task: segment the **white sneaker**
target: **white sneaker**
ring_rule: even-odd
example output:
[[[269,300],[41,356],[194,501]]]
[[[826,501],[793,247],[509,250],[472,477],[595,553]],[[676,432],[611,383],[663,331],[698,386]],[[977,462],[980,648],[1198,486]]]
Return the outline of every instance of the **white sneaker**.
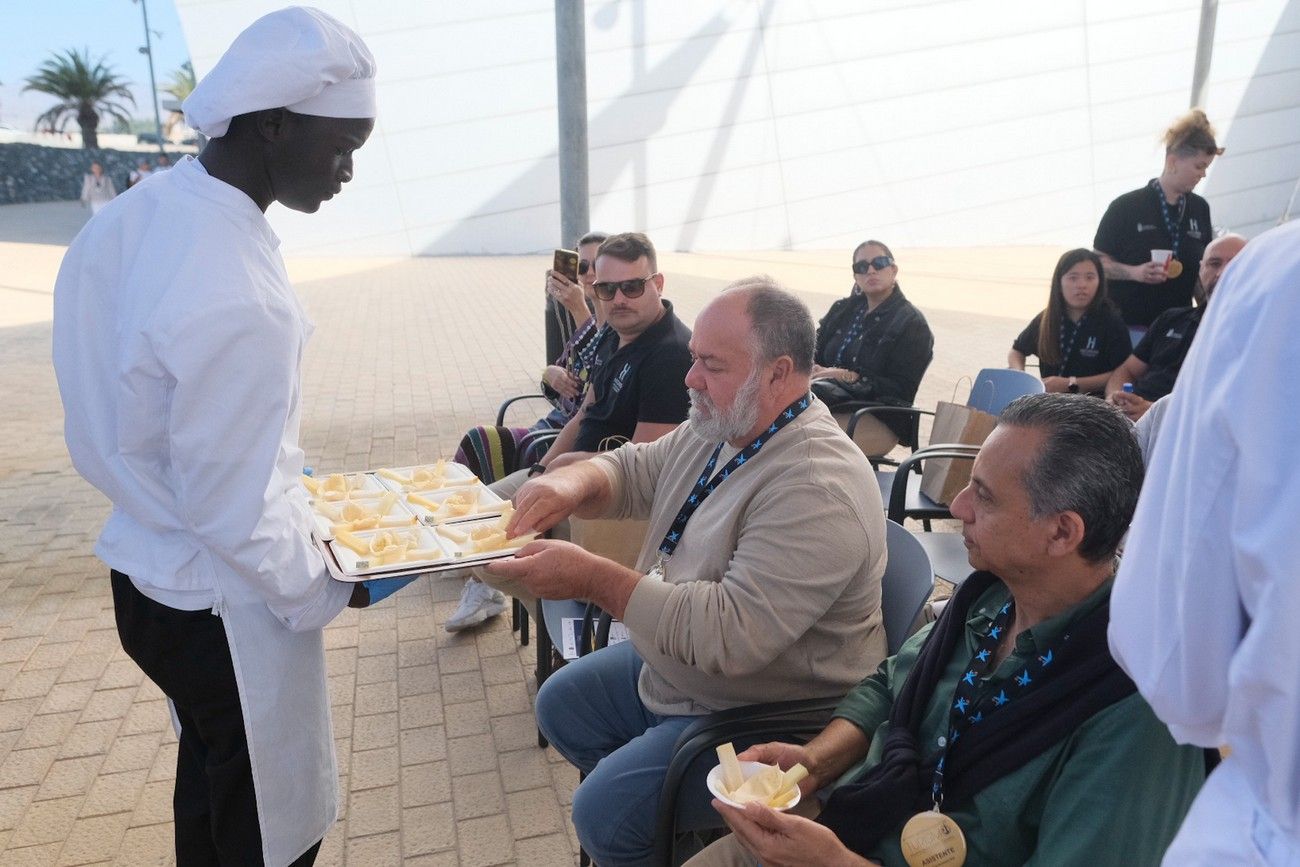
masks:
[[[457,609],[444,625],[447,632],[457,632],[477,625],[504,612],[506,607],[506,598],[504,594],[471,577],[466,583]]]

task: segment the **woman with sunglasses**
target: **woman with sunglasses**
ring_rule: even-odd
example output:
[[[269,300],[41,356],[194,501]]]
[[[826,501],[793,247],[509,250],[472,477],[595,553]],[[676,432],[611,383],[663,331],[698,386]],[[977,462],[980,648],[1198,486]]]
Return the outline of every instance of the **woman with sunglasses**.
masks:
[[[1012,369],[1024,370],[1027,355],[1039,357],[1040,371],[1046,391],[1054,393],[1082,393],[1102,396],[1111,373],[1124,362],[1130,352],[1130,339],[1127,327],[1108,297],[1102,259],[1089,249],[1075,249],[1062,254],[1054,270],[1047,308],[1032,320],[1016,339],[1008,356],[1008,364]]]
[[[591,358],[605,324],[605,308],[593,291],[595,257],[600,245],[607,237],[605,233],[591,232],[578,241],[578,283],[569,280],[563,275],[548,269],[546,291],[572,318],[573,328],[559,357],[543,370],[540,385],[554,409],[529,427],[479,426],[468,431],[461,440],[454,460],[467,466],[485,483],[490,483],[537,462],[545,453],[553,438],[549,434],[560,429],[575,415],[585,396],[589,380]]]
[[[828,405],[845,428],[854,411],[867,405],[910,406],[933,355],[933,335],[922,313],[904,297],[897,281],[898,266],[887,245],[870,239],[857,246],[852,255],[853,288],[849,296],[834,303],[818,326],[812,391]],[[853,438],[868,456],[884,455],[897,444],[913,445],[913,421],[909,416],[893,413],[860,419]]]

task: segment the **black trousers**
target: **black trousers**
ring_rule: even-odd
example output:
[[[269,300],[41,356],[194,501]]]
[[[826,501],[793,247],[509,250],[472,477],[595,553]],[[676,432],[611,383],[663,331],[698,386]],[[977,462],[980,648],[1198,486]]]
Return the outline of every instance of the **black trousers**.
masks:
[[[263,865],[262,844],[254,785],[237,684],[222,620],[208,610],[182,611],[155,602],[138,591],[126,575],[113,570],[111,579],[117,626],[124,650],[173,703],[181,725],[174,798],[177,867],[207,867],[211,865]],[[319,841],[289,867],[309,867],[315,862]]]

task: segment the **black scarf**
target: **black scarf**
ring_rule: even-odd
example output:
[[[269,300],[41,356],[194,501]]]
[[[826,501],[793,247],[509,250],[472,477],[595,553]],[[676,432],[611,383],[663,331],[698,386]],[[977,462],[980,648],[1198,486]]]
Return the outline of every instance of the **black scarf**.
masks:
[[[1054,651],[1056,672],[1014,703],[961,734],[960,747],[949,747],[944,777],[944,802],[961,804],[1003,776],[1012,773],[1077,729],[1092,716],[1136,691],[1134,683],[1116,666],[1107,644],[1108,600],[1070,628]],[[989,572],[975,572],[961,585],[928,637],[892,709],[881,760],[858,781],[836,788],[817,820],[832,829],[850,849],[865,856],[886,834],[895,833],[908,818],[933,806],[930,793],[938,752],[923,759],[919,752],[916,734],[941,676],[963,636],[971,605],[998,579]]]

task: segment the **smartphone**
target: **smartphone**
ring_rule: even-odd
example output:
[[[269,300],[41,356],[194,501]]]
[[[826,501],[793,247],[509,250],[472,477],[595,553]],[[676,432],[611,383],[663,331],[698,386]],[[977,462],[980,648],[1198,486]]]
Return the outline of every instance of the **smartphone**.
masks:
[[[554,254],[552,271],[566,277],[570,282],[578,283],[578,267],[579,257],[576,251],[561,249],[555,249]]]

